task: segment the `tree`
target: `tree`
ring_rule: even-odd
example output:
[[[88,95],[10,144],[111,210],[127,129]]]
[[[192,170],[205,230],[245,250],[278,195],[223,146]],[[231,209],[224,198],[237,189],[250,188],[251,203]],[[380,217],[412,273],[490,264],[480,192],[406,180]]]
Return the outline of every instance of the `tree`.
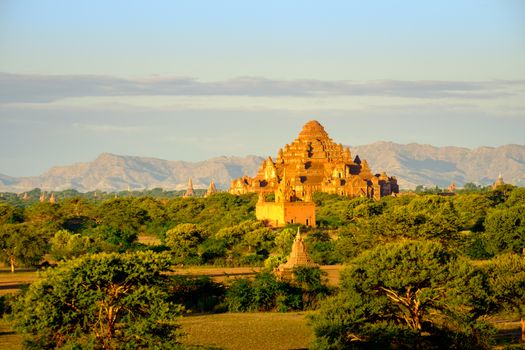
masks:
[[[166,244],[171,250],[175,258],[175,262],[179,263],[183,263],[190,258],[194,258],[198,256],[198,245],[204,241],[204,232],[202,227],[192,224],[180,224],[166,232]]]
[[[38,349],[72,348],[79,349],[141,349],[145,348],[170,349],[178,345],[178,326],[176,320],[182,311],[182,306],[170,302],[165,282],[167,278],[163,273],[169,270],[171,263],[168,256],[150,252],[125,253],[104,253],[83,257],[60,264],[58,268],[46,270],[40,280],[34,283],[14,302],[12,316],[16,329],[27,337],[26,347]]]
[[[453,197],[455,207],[457,208],[458,215],[462,230],[470,230],[476,232],[482,231],[485,218],[489,209],[491,208],[491,201],[486,196],[479,194],[466,194]]]
[[[457,260],[437,242],[421,241],[408,241],[379,246],[360,255],[341,275],[341,292],[336,296],[324,302],[319,315],[314,317],[314,329],[316,336],[316,347],[326,349],[361,348],[373,347],[426,348],[432,349],[446,346],[458,348],[486,347],[488,340],[484,338],[486,325],[477,319],[485,313],[487,297],[484,291],[483,274],[464,261]]]
[[[5,224],[0,226],[0,257],[4,262],[10,266],[11,272],[15,272],[15,267],[19,265],[34,265],[40,262],[46,250],[47,241],[39,234],[34,232],[34,228],[26,224]]]
[[[463,187],[465,191],[471,192],[478,191],[479,189],[479,188],[475,183],[469,182],[467,183],[465,183]]]
[[[89,237],[78,234],[73,234],[66,230],[60,230],[55,233],[54,237],[50,240],[51,246],[51,254],[55,260],[64,260],[79,256],[88,252],[93,245]]]
[[[485,221],[488,247],[492,254],[496,254],[504,252],[511,252],[520,253],[525,246],[525,205],[515,207],[496,209],[489,213]]]
[[[500,309],[507,309],[512,311],[518,313],[521,319],[521,341],[525,344],[525,261],[524,257],[517,254],[509,253],[498,256],[492,260],[487,267],[488,279],[494,306]]]
[[[139,231],[144,223],[149,219],[146,211],[136,206],[132,198],[118,198],[103,202],[96,212],[96,222],[99,226],[91,231],[94,236],[97,236],[111,244],[123,247],[128,246],[134,242],[137,237]]]
[[[1,203],[0,204],[0,224],[13,223],[18,223],[23,221],[23,215],[21,211],[21,210],[7,204]]]

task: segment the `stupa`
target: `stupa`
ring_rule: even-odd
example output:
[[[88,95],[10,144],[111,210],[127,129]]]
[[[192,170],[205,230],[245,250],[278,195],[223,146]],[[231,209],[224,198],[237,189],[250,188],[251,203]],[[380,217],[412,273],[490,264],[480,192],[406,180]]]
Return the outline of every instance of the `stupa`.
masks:
[[[193,179],[189,178],[188,185],[187,189],[184,195],[183,196],[184,198],[191,197],[195,196],[195,194],[193,186],[192,180]]]
[[[298,199],[302,200],[316,192],[322,192],[351,197],[366,197],[378,200],[382,197],[391,195],[399,192],[399,188],[395,177],[390,177],[384,172],[380,174],[373,174],[366,160],[361,160],[358,155],[353,159],[350,149],[334,142],[328,135],[324,128],[319,122],[312,120],[305,124],[297,139],[279,150],[275,162],[271,157],[263,161],[257,175],[253,178],[246,176],[232,181],[229,192],[233,194],[243,194],[253,192],[265,194],[277,191],[285,173],[291,190]]]
[[[205,195],[205,197],[208,197],[218,192],[214,182],[213,179],[210,183],[210,184]]]
[[[318,267],[318,265],[314,263],[308,254],[307,249],[300,232],[300,229],[298,229],[297,235],[292,246],[292,250],[290,254],[286,263],[280,265],[275,271],[277,275],[282,277],[292,275],[294,269],[301,266],[310,267]]]
[[[500,173],[496,181],[493,183],[492,188],[494,190],[501,186],[505,185],[505,183],[503,179],[502,174]]]

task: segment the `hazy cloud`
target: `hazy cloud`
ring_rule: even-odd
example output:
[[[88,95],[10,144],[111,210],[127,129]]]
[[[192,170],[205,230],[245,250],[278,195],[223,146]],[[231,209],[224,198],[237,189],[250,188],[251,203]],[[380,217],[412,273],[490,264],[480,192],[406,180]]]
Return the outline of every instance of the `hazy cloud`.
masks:
[[[80,129],[86,131],[109,133],[119,132],[126,133],[135,133],[139,132],[144,131],[145,127],[141,126],[131,126],[121,125],[99,124],[92,124],[74,123],[72,126],[75,128]]]
[[[314,96],[318,97],[329,96],[382,96],[430,99],[451,98],[474,99],[486,99],[522,95],[525,90],[525,80],[466,81],[401,81],[393,80],[359,81],[285,80],[275,80],[252,77],[239,78],[230,80],[206,82],[192,78],[168,77],[159,77],[140,79],[125,79],[108,76],[82,75],[27,75],[0,73],[0,103],[46,103],[73,97],[104,96],[240,96],[287,97]]]

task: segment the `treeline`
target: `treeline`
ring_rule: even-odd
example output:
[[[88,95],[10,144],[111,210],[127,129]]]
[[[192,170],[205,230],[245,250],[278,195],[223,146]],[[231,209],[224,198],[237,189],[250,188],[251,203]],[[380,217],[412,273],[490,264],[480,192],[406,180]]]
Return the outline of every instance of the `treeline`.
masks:
[[[199,224],[200,237],[191,237],[203,244],[202,239],[225,228],[233,227],[254,218],[256,195],[238,196],[218,194],[208,198],[190,198],[156,199],[149,197],[136,197],[114,198],[102,201],[76,197],[58,201],[54,204],[47,202],[36,202],[21,208],[0,201],[0,252],[2,259],[13,267],[21,265],[35,265],[42,261],[44,255],[49,254],[55,260],[63,260],[87,253],[106,252],[119,252],[149,249],[169,249],[165,244],[153,248],[137,243],[138,234],[156,236],[168,245],[180,239],[172,235],[166,240],[166,232],[181,232],[177,225],[192,223]],[[212,244],[211,252],[200,254],[206,256],[214,256]],[[240,226],[240,230],[251,230],[250,227]],[[182,251],[175,254],[185,256]]]
[[[51,262],[68,259],[87,253],[145,250],[171,251],[177,263],[187,265],[248,266],[277,265],[288,255],[297,227],[274,230],[255,220],[256,195],[233,196],[224,192],[207,198],[183,198],[121,197],[99,200],[77,197],[58,200],[56,204],[35,202],[24,206],[15,206],[0,200],[0,256],[10,267],[39,265],[46,256]],[[478,193],[466,193],[453,196],[425,195],[408,195],[375,201],[364,198],[350,199],[332,195],[316,194],[318,229],[307,229],[306,242],[313,260],[319,264],[334,264],[349,261],[364,251],[386,243],[405,239],[422,240],[436,240],[459,255],[475,259],[487,259],[506,252],[520,253],[525,244],[525,189],[506,185],[494,190]],[[152,247],[137,242],[139,235],[157,237],[161,244]]]

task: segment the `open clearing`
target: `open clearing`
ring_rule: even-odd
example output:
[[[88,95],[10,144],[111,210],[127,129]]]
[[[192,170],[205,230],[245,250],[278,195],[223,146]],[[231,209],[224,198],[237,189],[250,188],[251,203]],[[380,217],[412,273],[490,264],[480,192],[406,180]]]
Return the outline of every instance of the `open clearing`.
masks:
[[[198,345],[215,346],[219,348],[235,350],[248,349],[252,350],[283,349],[307,349],[313,338],[313,331],[307,324],[307,312],[298,313],[231,313],[211,315],[183,317],[182,328],[187,335],[184,343],[188,345]]]
[[[4,270],[0,270],[0,295],[3,295],[16,292],[20,288],[33,282],[38,279],[37,271],[15,271],[13,274],[9,271]]]

